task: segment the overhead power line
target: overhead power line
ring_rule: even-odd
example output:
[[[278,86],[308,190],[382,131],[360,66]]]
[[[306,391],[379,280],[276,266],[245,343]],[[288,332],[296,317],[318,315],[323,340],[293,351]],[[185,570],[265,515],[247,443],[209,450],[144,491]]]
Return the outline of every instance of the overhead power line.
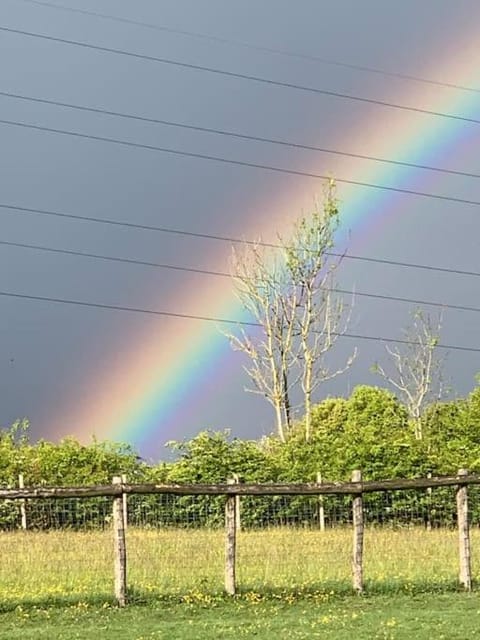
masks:
[[[90,223],[108,225],[123,228],[177,235],[186,237],[244,245],[256,245],[274,248],[284,248],[280,244],[257,241],[249,239],[184,230],[167,227],[114,220],[109,218],[93,217],[44,209],[20,206],[12,203],[0,203],[0,208],[6,211],[10,210],[19,213],[54,217],[67,220],[75,220]],[[457,275],[480,277],[480,272],[424,264],[362,256],[347,253],[327,252],[328,255],[346,259],[392,266],[447,273]]]
[[[122,263],[161,269],[171,270],[210,276],[227,277],[231,277],[229,273],[218,271],[191,267],[136,259],[99,254],[89,252],[51,247],[41,245],[0,240],[0,246],[5,246],[28,249],[43,252],[73,256],[117,263]]]
[[[249,81],[270,86],[274,86],[346,100],[426,115],[471,123],[480,124],[480,120],[457,114],[446,113],[422,108],[399,104],[391,102],[304,85],[243,73],[190,63],[182,62],[178,60],[142,54],[121,49],[92,44],[82,41],[62,38],[40,33],[0,26],[0,31],[6,32],[18,35],[82,48],[153,62],[174,66],[181,68]]]
[[[4,291],[0,291],[0,296],[21,299],[71,305],[101,309],[127,312],[144,314],[158,316],[189,319],[203,321],[209,321],[224,324],[231,324],[254,327],[259,326],[257,323],[239,320],[239,321],[231,319],[215,318],[207,316],[178,313],[134,307],[107,304],[53,297],[35,295],[23,294],[16,292]]]
[[[304,144],[278,139],[246,134],[239,132],[207,127],[185,123],[116,111],[102,108],[76,104],[4,91],[0,91],[0,96],[30,102],[50,105],[84,112],[104,115],[142,122],[190,130],[251,141],[272,144],[285,147],[371,161],[410,168],[426,170],[465,177],[480,178],[480,174],[411,162],[388,159],[375,156]]]
[[[448,82],[444,82],[411,74],[396,72],[369,66],[356,64],[289,50],[265,46],[235,39],[229,39],[219,36],[174,28],[166,26],[122,17],[105,13],[38,0],[21,0],[26,3],[107,20],[167,33],[175,34],[242,48],[320,63],[327,65],[375,74],[432,85],[471,92],[480,93],[480,89]]]
[[[89,252],[50,247],[40,245],[0,240],[0,246],[5,246],[28,249],[43,252],[86,258],[110,262],[141,266],[204,275],[227,278],[231,278],[232,274],[216,270],[210,270],[179,265],[175,265],[150,261],[98,254]],[[355,290],[347,290],[339,288],[333,288],[329,291],[342,294],[373,299],[436,307],[446,309],[480,313],[480,307],[475,307],[438,302],[421,299],[414,299],[383,294],[363,292]]]
[[[78,306],[101,309],[168,317],[188,319],[209,322],[214,322],[218,324],[228,324],[240,326],[261,327],[259,323],[251,322],[247,321],[207,316],[155,310],[138,307],[132,307],[99,303],[54,297],[25,294],[8,291],[0,291],[0,296],[28,300],[61,304]],[[412,345],[420,344],[416,342],[404,339],[384,338],[386,337],[347,333],[338,333],[332,332],[332,335],[359,340],[376,341]],[[480,348],[457,345],[437,344],[436,347],[444,349],[468,352],[480,353]]]
[[[192,158],[225,164],[259,169],[284,174],[323,180],[330,180],[332,176],[279,167],[271,165],[238,160],[207,154],[186,151],[165,147],[122,140],[121,139],[81,133],[76,131],[54,128],[17,121],[0,119],[0,124],[67,136],[118,145],[132,148],[136,148],[178,156]],[[475,206],[480,206],[480,201],[473,200],[404,188],[390,186],[373,183],[342,178],[335,178],[336,182],[350,185],[420,197]]]

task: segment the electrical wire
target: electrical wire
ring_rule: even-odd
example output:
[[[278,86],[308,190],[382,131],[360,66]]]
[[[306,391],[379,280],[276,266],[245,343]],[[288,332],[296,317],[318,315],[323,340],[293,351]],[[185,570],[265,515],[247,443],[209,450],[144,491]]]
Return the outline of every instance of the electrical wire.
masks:
[[[30,102],[43,104],[85,112],[92,113],[165,126],[185,129],[239,139],[276,145],[296,149],[318,152],[333,155],[377,162],[401,167],[418,169],[471,178],[480,178],[480,174],[416,163],[389,159],[380,157],[299,143],[278,139],[246,134],[234,131],[207,127],[185,123],[116,111],[97,107],[93,107],[33,96],[4,91],[0,91],[0,96]]]
[[[122,140],[121,139],[81,133],[76,131],[54,128],[17,121],[0,119],[0,124],[67,136],[118,145],[131,148],[136,148],[178,156],[192,158],[231,165],[253,168],[278,173],[324,180],[331,180],[331,176],[309,172],[279,167],[271,165],[231,159],[220,156],[186,151],[165,147]],[[403,188],[377,184],[373,183],[342,178],[335,178],[336,182],[350,185],[391,192],[474,206],[480,206],[480,201]]]
[[[131,307],[76,300],[47,296],[43,296],[7,291],[0,291],[0,296],[36,301],[70,305],[94,308],[159,316],[179,318],[240,326],[261,327],[261,324],[247,321],[173,312],[147,309],[140,307]],[[339,333],[331,332],[331,335],[353,339],[360,340],[376,341],[409,345],[416,346],[418,342],[402,339],[384,338],[386,337],[347,333]],[[449,345],[440,343],[436,345],[437,348],[467,352],[480,353],[480,348],[457,345]]]
[[[242,48],[320,63],[327,65],[380,75],[405,80],[469,92],[480,93],[480,89],[448,82],[444,82],[411,74],[396,72],[369,66],[356,64],[279,48],[265,46],[234,39],[229,39],[219,36],[174,28],[95,11],[72,7],[40,0],[20,0],[25,3],[103,19],[162,32],[180,35],[223,44],[237,46]]]
[[[191,63],[182,62],[178,60],[137,53],[118,48],[95,45],[82,41],[57,37],[45,34],[2,26],[0,26],[0,31],[56,43],[79,47],[85,49],[91,50],[174,66],[185,69],[239,79],[266,85],[274,86],[346,100],[420,114],[476,124],[480,124],[480,120],[457,114],[452,114],[431,110],[350,94],[309,86],[243,73],[237,72]]]
[[[239,238],[232,236],[219,235],[145,224],[114,220],[106,218],[92,217],[82,215],[37,208],[26,207],[9,203],[0,203],[0,209],[7,211],[11,210],[17,213],[56,217],[61,219],[113,226],[123,228],[177,235],[191,238],[228,243],[234,245],[256,245],[276,249],[283,249],[283,245]],[[480,277],[480,272],[439,266],[377,258],[346,253],[328,251],[326,255],[338,257],[345,259],[391,266],[447,273],[457,275]]]
[[[149,267],[217,277],[232,278],[232,274],[226,272],[210,270],[179,265],[175,265],[121,257],[67,249],[50,247],[40,245],[0,240],[0,246],[6,246],[56,254],[66,255],[110,262]],[[330,291],[334,293],[338,293],[355,297],[362,297],[381,300],[436,307],[446,309],[480,313],[480,308],[462,305],[457,305],[420,299],[414,299],[384,294],[362,292],[355,290],[347,290],[333,287]]]

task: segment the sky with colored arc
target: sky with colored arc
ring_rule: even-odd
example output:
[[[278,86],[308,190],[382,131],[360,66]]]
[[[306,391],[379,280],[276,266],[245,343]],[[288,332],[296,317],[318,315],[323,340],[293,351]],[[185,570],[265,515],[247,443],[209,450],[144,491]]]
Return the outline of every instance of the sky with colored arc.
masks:
[[[238,436],[257,437],[269,432],[273,419],[263,398],[243,392],[246,381],[240,355],[232,352],[217,323],[7,299],[2,301],[4,424],[24,414],[31,419],[33,435],[57,440],[70,434],[86,442],[93,436],[131,442],[146,456],[158,457],[166,440],[187,438],[204,428],[229,428]],[[213,2],[207,11],[192,2],[168,3],[161,9],[153,3],[142,3],[142,15],[133,15],[126,2],[102,2],[102,11],[147,22],[392,71],[476,89],[467,90],[337,66],[168,32],[160,41],[156,31],[77,14],[9,1],[8,26],[212,66],[428,110],[480,120],[479,8],[471,1],[452,8],[432,2],[395,7],[371,1],[361,5],[345,1],[327,9],[312,1],[297,9],[286,3],[266,2],[261,10]],[[65,47],[58,45],[2,34],[1,40],[15,64],[0,73],[0,90],[229,130],[388,159],[479,174],[480,124],[274,87]],[[3,203],[228,236],[274,240],[278,233],[287,234],[294,218],[309,208],[323,184],[317,179],[207,162],[18,129],[2,127]],[[342,179],[475,201],[480,199],[480,179],[133,122],[0,98],[4,117],[26,122],[337,177],[342,223],[337,246],[362,256],[478,271],[479,206],[342,183]],[[1,290],[229,319],[244,318],[228,278],[193,274],[2,247]],[[3,210],[1,216],[5,240],[228,272],[230,244]],[[475,307],[479,279],[344,260],[338,282],[347,289]],[[351,325],[352,333],[398,337],[413,306],[359,297]],[[381,355],[382,343],[358,343],[359,357],[348,374],[325,387],[319,396],[348,393],[355,384],[375,383],[368,366]],[[477,314],[446,312],[443,342],[478,348]],[[457,394],[467,393],[473,386],[479,354],[450,352],[447,370]],[[343,358],[356,345],[344,338],[335,357]]]

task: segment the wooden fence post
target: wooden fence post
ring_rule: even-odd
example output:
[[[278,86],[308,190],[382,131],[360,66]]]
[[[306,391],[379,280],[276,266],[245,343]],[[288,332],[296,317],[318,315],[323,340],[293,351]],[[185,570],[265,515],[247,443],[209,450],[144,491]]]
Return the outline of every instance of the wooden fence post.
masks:
[[[127,493],[123,493],[122,495],[123,501],[123,511],[124,527],[125,531],[127,530],[128,518],[128,512]],[[121,480],[123,484],[127,484],[127,477],[126,473],[121,475]]]
[[[238,494],[235,498],[236,521],[236,530],[239,531],[241,530],[241,525],[240,504],[240,497]],[[239,474],[232,474],[232,477],[236,485],[240,483],[240,479]]]
[[[22,530],[27,530],[27,526],[26,503],[26,499],[21,499],[20,504],[21,526]],[[24,490],[24,478],[23,473],[20,473],[18,478],[19,488]]]
[[[237,531],[236,524],[236,517],[237,513],[235,495],[227,495],[225,507],[225,531],[226,535],[225,558],[225,590],[228,595],[235,595],[236,589],[235,571],[236,567],[236,535]],[[229,479],[227,484],[235,484],[235,480]]]
[[[426,489],[427,499],[427,512],[426,527],[429,531],[432,529],[431,512],[432,488],[430,487]],[[430,471],[427,475],[427,479],[432,477],[432,473]]]
[[[323,495],[318,495],[318,519],[320,531],[324,531],[325,529],[324,501]],[[318,485],[322,485],[322,474],[318,471],[316,480]]]
[[[127,590],[126,579],[126,571],[127,565],[125,531],[125,525],[123,509],[123,492],[113,498],[113,526],[114,548],[114,591],[117,602],[120,607],[126,606],[126,594]],[[113,479],[113,485],[122,485],[122,480],[121,476],[115,476]]]
[[[459,540],[459,579],[460,583],[466,590],[470,591],[472,587],[471,568],[471,553],[468,514],[468,500],[467,487],[460,484],[456,492],[457,512],[457,517]],[[465,469],[460,469],[457,476],[467,476],[469,472]]]
[[[364,529],[363,506],[363,501],[362,494],[356,495],[355,493],[353,500],[353,554],[352,563],[353,585],[354,590],[358,593],[363,593],[363,547]],[[361,471],[357,470],[352,473],[352,482],[356,482],[361,483],[362,477]]]

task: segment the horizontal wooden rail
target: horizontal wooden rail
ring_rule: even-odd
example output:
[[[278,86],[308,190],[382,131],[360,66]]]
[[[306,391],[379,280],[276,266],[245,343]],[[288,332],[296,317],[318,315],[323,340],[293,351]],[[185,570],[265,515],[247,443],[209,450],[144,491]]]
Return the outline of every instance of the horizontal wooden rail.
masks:
[[[309,495],[313,496],[324,495],[358,495],[364,493],[399,490],[420,489],[454,486],[480,485],[480,475],[455,476],[357,482],[311,483],[292,483],[242,484],[125,484],[72,487],[44,487],[17,489],[0,489],[0,499],[16,500],[26,499],[114,497],[124,494],[148,495],[153,494],[188,495],[238,495],[242,496]]]

